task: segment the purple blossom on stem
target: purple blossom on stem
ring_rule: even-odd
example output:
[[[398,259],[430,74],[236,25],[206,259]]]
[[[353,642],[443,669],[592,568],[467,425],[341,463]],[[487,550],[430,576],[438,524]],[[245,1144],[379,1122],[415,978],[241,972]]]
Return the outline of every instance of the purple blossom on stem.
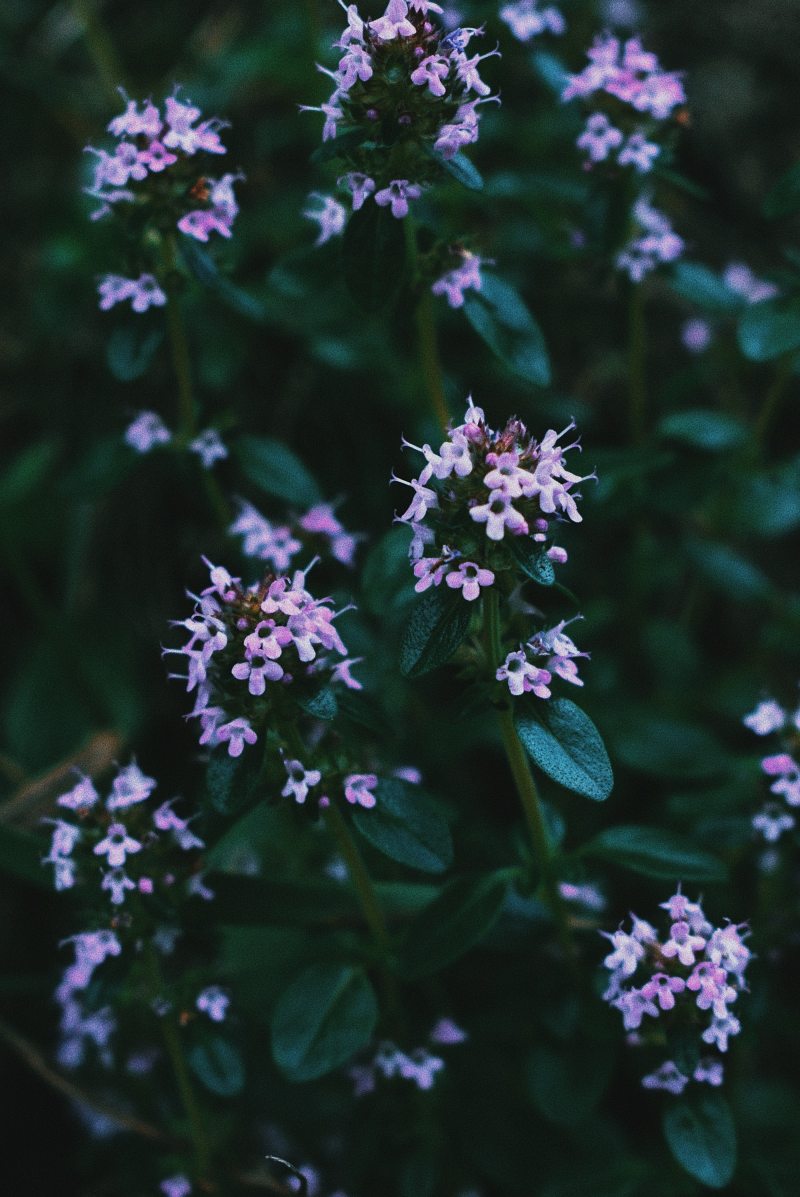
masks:
[[[409,208],[408,201],[418,198],[422,193],[422,188],[406,179],[395,179],[389,182],[388,186],[375,193],[375,202],[382,207],[390,206],[392,214],[395,218],[402,219],[408,214]]]
[[[143,273],[136,279],[129,279],[118,275],[110,274],[104,275],[97,286],[100,297],[100,310],[107,311],[120,302],[129,301],[134,312],[142,313],[152,306],[160,307],[166,305],[166,296],[153,275],[148,273]]]
[[[169,443],[172,439],[172,434],[158,414],[151,411],[143,411],[138,414],[125,431],[124,438],[125,443],[136,452],[143,454],[148,453],[158,446]]]
[[[320,201],[321,207],[303,209],[302,215],[306,218],[319,224],[319,232],[314,245],[321,246],[333,238],[342,234],[347,220],[347,212],[343,205],[332,196],[314,192],[310,198]]]

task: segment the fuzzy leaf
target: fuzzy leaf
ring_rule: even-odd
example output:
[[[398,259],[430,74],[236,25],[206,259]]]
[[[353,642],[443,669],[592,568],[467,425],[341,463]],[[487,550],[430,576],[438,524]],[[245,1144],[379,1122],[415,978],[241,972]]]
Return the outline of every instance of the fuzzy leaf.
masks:
[[[509,872],[502,870],[477,878],[458,878],[449,883],[440,894],[410,925],[400,955],[400,966],[403,974],[411,978],[428,975],[448,965],[482,940],[497,920],[505,900],[509,882]]]
[[[544,338],[539,326],[516,289],[504,281],[491,274],[484,274],[481,291],[470,290],[465,296],[464,311],[473,327],[502,362],[516,374],[539,386],[547,386],[550,381],[550,365]]]
[[[659,431],[663,437],[682,442],[694,448],[701,449],[711,452],[719,452],[734,448],[742,444],[747,437],[747,430],[739,421],[723,413],[710,410],[695,409],[694,410],[671,413],[660,422]]]
[[[672,288],[678,294],[708,311],[727,314],[741,311],[744,302],[741,296],[729,288],[721,278],[707,267],[697,263],[680,262],[675,265],[672,277]]]
[[[345,281],[356,303],[368,313],[388,307],[396,298],[402,286],[405,270],[405,240],[403,230],[403,221],[392,216],[390,210],[370,202],[349,218],[342,240],[342,265]]]
[[[518,714],[515,720],[516,729],[522,743],[532,760],[550,777],[569,790],[595,800],[605,800],[613,789],[613,773],[603,741],[598,730],[591,719],[569,699],[558,698],[537,704],[535,717],[525,714]]]
[[[771,360],[800,347],[800,304],[794,303],[788,305],[779,300],[766,300],[749,307],[739,322],[738,339],[741,350],[746,358],[757,361]]]
[[[295,979],[279,1000],[272,1019],[272,1051],[276,1063],[291,1081],[306,1081],[316,1079],[343,1065],[370,1040],[376,1024],[378,1009],[374,990],[362,969],[342,964],[314,964]]]
[[[413,609],[403,637],[400,653],[400,669],[407,678],[420,676],[437,668],[449,660],[468,634],[471,616],[469,606],[459,593],[453,593],[442,589],[428,590],[417,603]]]
[[[369,810],[359,809],[354,813],[353,822],[360,834],[377,849],[393,860],[428,873],[441,873],[452,864],[453,848],[449,827],[428,796],[416,786],[398,779],[382,779],[376,790],[376,806]]]
[[[122,382],[136,381],[146,373],[163,339],[163,332],[160,327],[153,328],[144,323],[133,326],[117,327],[111,334],[106,347],[106,359],[109,370],[116,379]]]
[[[321,689],[311,697],[300,701],[300,706],[309,714],[315,718],[328,721],[335,718],[339,709],[336,693],[329,685]]]
[[[320,501],[321,493],[315,480],[295,453],[281,442],[268,438],[248,435],[240,438],[236,447],[240,468],[247,479],[265,493],[281,498],[284,502],[306,507]]]
[[[669,831],[647,826],[625,825],[608,828],[601,832],[582,849],[582,854],[603,859],[642,875],[665,880],[703,882],[710,883],[725,881],[728,872],[723,862],[713,855],[695,847],[691,841]]]
[[[676,1161],[692,1176],[710,1188],[723,1189],[731,1180],[736,1167],[737,1149],[736,1131],[727,1101],[720,1093],[704,1090],[669,1102],[664,1106],[663,1127],[665,1138]]]
[[[459,152],[451,158],[446,158],[434,152],[433,156],[442,168],[466,188],[477,192],[484,188],[484,182],[483,177],[471,161]]]

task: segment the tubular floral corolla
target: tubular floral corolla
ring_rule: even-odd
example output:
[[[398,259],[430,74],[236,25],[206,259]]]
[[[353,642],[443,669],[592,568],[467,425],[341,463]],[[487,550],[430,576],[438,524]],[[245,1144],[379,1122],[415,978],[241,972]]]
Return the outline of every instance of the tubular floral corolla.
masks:
[[[372,200],[401,220],[424,189],[447,175],[443,162],[479,139],[480,104],[497,99],[479,74],[479,62],[498,53],[470,54],[467,47],[483,29],[461,28],[448,32],[435,20],[442,7],[427,0],[390,0],[383,16],[375,20],[362,20],[355,4],[344,6],[348,24],[336,45],[342,53],[336,69],[317,68],[332,79],[335,87],[328,101],[317,107],[302,105],[301,111],[319,111],[324,115],[323,142],[340,138],[337,149],[346,169],[337,182],[350,194],[353,212]],[[321,223],[319,243],[340,231],[338,212],[334,222],[331,197],[321,197],[325,206],[318,212],[305,213]]]
[[[793,829],[796,823],[795,816],[786,809],[800,807],[800,765],[797,760],[800,751],[800,709],[791,714],[773,699],[764,699],[743,720],[744,724],[759,737],[781,734],[783,751],[769,754],[762,759],[761,766],[763,772],[770,781],[769,790],[776,798],[765,803],[760,811],[752,819],[752,827],[769,844],[775,844],[785,832]]]
[[[201,111],[176,90],[165,99],[163,111],[149,99],[140,104],[124,95],[126,110],[110,122],[107,130],[117,141],[111,152],[88,145],[87,151],[96,157],[94,180],[86,192],[102,202],[91,218],[98,220],[113,214],[125,224],[130,240],[136,243],[140,267],[148,268],[135,279],[109,273],[99,281],[100,308],[106,310],[123,301],[130,301],[134,312],[167,303],[160,276],[164,262],[150,262],[150,255],[170,229],[205,243],[213,232],[229,239],[238,208],[232,185],[242,176],[228,172],[218,178],[205,174],[203,156],[227,153],[219,135],[225,123],[215,118],[201,120]]]
[[[548,542],[549,522],[565,519],[580,523],[575,485],[595,475],[580,476],[566,469],[565,454],[579,445],[558,443],[575,426],[549,431],[537,442],[517,418],[510,419],[502,430],[491,430],[482,411],[469,401],[464,423],[451,429],[439,449],[403,443],[423,455],[426,462],[418,478],[408,481],[392,477],[412,489],[411,503],[397,520],[410,526],[413,534],[409,552],[418,593],[443,584],[471,603],[503,578],[508,596],[526,574],[519,561],[520,550],[558,564],[567,561],[566,550]],[[544,699],[550,696],[549,684],[554,673],[570,683],[581,686],[576,661],[584,656],[565,632],[566,621],[541,630],[494,665],[497,680],[505,683],[513,696],[531,692]]]
[[[691,902],[679,891],[660,905],[670,919],[669,936],[662,939],[651,924],[631,914],[631,931],[601,932],[613,945],[603,964],[612,974],[603,998],[621,1012],[630,1043],[647,1044],[651,1018],[664,1024],[661,1034],[653,1032],[658,1043],[673,1035],[698,1034],[697,1052],[713,1046],[723,1053],[727,1052],[729,1038],[738,1034],[742,1026],[730,1008],[746,987],[743,977],[752,954],[744,941],[748,934],[745,924],[726,923],[716,928],[709,922],[699,902]],[[691,1080],[718,1086],[723,1080],[722,1062],[716,1057],[698,1058],[689,1074],[669,1059],[641,1081],[644,1087],[679,1094]]]

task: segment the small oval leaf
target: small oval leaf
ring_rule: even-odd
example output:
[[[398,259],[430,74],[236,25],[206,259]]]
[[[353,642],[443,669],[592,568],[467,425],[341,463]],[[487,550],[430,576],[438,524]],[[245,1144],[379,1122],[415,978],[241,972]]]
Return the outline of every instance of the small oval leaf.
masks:
[[[360,834],[377,849],[393,860],[429,873],[441,873],[452,864],[453,846],[448,824],[425,793],[416,786],[398,779],[383,779],[376,789],[376,806],[369,810],[358,810],[354,813],[353,822]]]
[[[501,361],[511,370],[536,385],[545,386],[550,382],[550,364],[542,331],[521,297],[514,287],[493,275],[483,273],[481,290],[471,290],[465,295],[464,310],[469,322]]]
[[[732,1178],[736,1167],[737,1149],[736,1131],[729,1107],[724,1097],[720,1093],[704,1091],[666,1104],[663,1117],[663,1127],[665,1138],[675,1159],[690,1175],[709,1187],[720,1189],[726,1186]]]
[[[342,964],[328,963],[315,965],[307,969],[292,983],[279,1000],[272,1018],[272,1049],[275,1062],[291,1081],[308,1081],[323,1076],[344,1064],[370,1040],[376,1024],[378,1009],[374,990],[362,969]]]
[[[410,978],[425,976],[438,970],[465,953],[483,939],[497,920],[505,900],[510,876],[505,869],[479,878],[458,878],[449,883],[435,900],[422,911],[409,926],[400,956],[401,972]]]
[[[400,653],[400,670],[406,677],[418,677],[444,664],[453,655],[468,633],[471,616],[470,606],[457,592],[433,589],[425,593],[413,609],[403,637]]]
[[[598,801],[606,800],[613,787],[613,773],[603,741],[593,721],[569,699],[550,699],[538,705],[536,718],[526,714],[518,714],[515,719],[517,733],[529,756],[547,775],[569,790]]]
[[[215,1036],[207,1041],[194,1046],[189,1053],[188,1058],[190,1066],[195,1074],[209,1091],[221,1097],[233,1097],[242,1092],[245,1082],[245,1070],[243,1061],[239,1050],[223,1038]]]
[[[322,498],[318,485],[303,463],[292,450],[279,441],[270,438],[249,436],[241,437],[236,447],[236,453],[242,472],[251,483],[265,493],[279,497],[285,502],[306,506],[319,502]]]

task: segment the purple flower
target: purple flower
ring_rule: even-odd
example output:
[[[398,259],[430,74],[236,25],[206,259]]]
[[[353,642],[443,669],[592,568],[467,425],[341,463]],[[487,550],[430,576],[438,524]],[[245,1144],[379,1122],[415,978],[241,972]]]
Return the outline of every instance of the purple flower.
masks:
[[[465,1042],[468,1038],[468,1034],[451,1019],[442,1017],[435,1025],[430,1034],[431,1042],[443,1045],[451,1045]]]
[[[795,825],[795,819],[778,804],[773,802],[765,805],[761,812],[752,817],[751,824],[753,829],[761,833],[766,843],[776,843],[784,832],[792,829]]]
[[[523,535],[529,531],[528,525],[525,519],[512,505],[512,498],[505,490],[495,490],[486,503],[473,506],[469,513],[472,520],[486,525],[486,535],[490,540],[499,541],[503,539],[506,529],[513,535]]]
[[[196,1008],[207,1015],[214,1022],[223,1022],[226,1017],[230,999],[229,995],[218,985],[212,985],[202,990],[196,999]]]
[[[408,4],[403,0],[389,0],[384,15],[376,20],[369,21],[369,26],[373,34],[382,41],[389,41],[397,38],[412,37],[416,34],[416,26],[408,19]]]
[[[675,1008],[675,994],[681,993],[686,987],[686,983],[683,978],[670,976],[662,972],[654,974],[648,982],[642,986],[641,991],[643,998],[650,1000],[656,1000],[662,1011],[667,1011]]]
[[[589,116],[584,132],[579,136],[576,142],[577,147],[587,153],[590,162],[594,163],[606,160],[614,149],[618,148],[623,143],[623,134],[619,129],[612,125],[608,117],[603,113],[598,112]]]
[[[443,82],[449,73],[450,65],[448,60],[441,55],[435,54],[424,57],[416,69],[410,74],[411,82],[417,86],[427,86],[431,95],[438,97],[444,96],[447,90]]]
[[[110,891],[110,900],[113,905],[119,905],[124,902],[126,892],[136,889],[135,883],[127,876],[122,868],[115,868],[103,875],[101,889]]]
[[[673,261],[683,253],[684,241],[674,233],[667,217],[652,207],[647,196],[642,195],[634,206],[633,215],[641,230],[617,256],[615,265],[618,269],[627,273],[632,281],[638,283],[660,264]]]
[[[67,809],[75,811],[85,811],[91,809],[99,800],[99,796],[91,778],[83,774],[72,790],[60,795],[57,799],[57,804]]]
[[[382,207],[391,206],[392,215],[399,219],[404,218],[408,213],[409,209],[408,200],[418,199],[422,192],[422,188],[406,179],[395,179],[390,182],[387,187],[375,193],[375,202]]]
[[[700,1060],[693,1073],[693,1080],[699,1083],[706,1083],[714,1087],[718,1087],[722,1085],[724,1078],[724,1066],[721,1061],[706,1057]]]
[[[157,446],[169,443],[172,439],[172,434],[157,413],[150,411],[141,411],[124,432],[124,442],[137,453],[146,454]]]
[[[359,211],[370,194],[374,193],[376,186],[374,179],[362,172],[350,172],[337,180],[337,185],[350,191],[352,199],[352,211]]]
[[[153,138],[158,137],[162,127],[161,117],[158,108],[149,100],[145,101],[141,113],[137,101],[128,99],[123,89],[119,88],[120,93],[126,101],[126,109],[123,114],[112,119],[107,127],[108,131],[117,137],[129,136],[133,137],[142,136]]]
[[[495,576],[492,571],[481,567],[473,562],[463,562],[445,576],[445,584],[452,589],[460,589],[465,600],[474,602],[480,595],[481,588],[491,587],[495,580]]]
[[[192,210],[184,215],[177,223],[179,231],[201,242],[207,243],[212,232],[216,232],[226,238],[230,238],[232,234],[232,225],[239,210],[232,186],[242,176],[228,173],[218,180],[210,179],[206,180],[210,187],[208,198],[210,207]]]
[[[449,306],[455,309],[462,307],[464,303],[464,292],[469,289],[481,290],[482,284],[481,271],[482,259],[477,255],[465,252],[461,265],[447,272],[432,284],[431,290],[434,295],[446,295]]]
[[[93,850],[95,855],[104,855],[109,866],[118,867],[125,865],[127,855],[138,853],[142,847],[141,842],[128,835],[125,825],[121,823],[112,823],[108,828],[105,838],[98,843]]]
[[[228,752],[231,757],[237,757],[242,754],[245,742],[251,745],[257,742],[257,736],[247,719],[240,717],[232,720],[217,728],[215,735],[219,743],[228,743]]]
[[[681,1072],[673,1061],[665,1061],[656,1071],[643,1077],[641,1082],[643,1087],[650,1090],[662,1090],[677,1096],[681,1094],[689,1082],[689,1078]]]
[[[695,318],[685,322],[681,329],[681,343],[691,354],[702,354],[710,345],[713,337],[710,325],[703,319]]]
[[[229,451],[222,441],[219,432],[212,427],[202,432],[189,443],[188,450],[200,457],[202,468],[209,469],[219,460],[225,460],[229,455]]]
[[[186,1176],[180,1174],[165,1179],[161,1182],[159,1187],[164,1197],[189,1197],[193,1190],[191,1184]]]
[[[655,160],[660,153],[660,147],[655,143],[649,142],[642,133],[637,132],[631,135],[617,155],[617,161],[620,166],[632,165],[640,173],[648,173],[652,168]]]
[[[376,799],[373,791],[379,782],[376,774],[358,774],[354,773],[344,777],[344,792],[346,800],[350,803],[369,809],[376,805]]]
[[[754,710],[743,719],[743,723],[756,734],[761,736],[782,730],[787,720],[787,713],[774,699],[761,701]]]
[[[547,670],[536,667],[528,661],[523,650],[518,650],[508,654],[504,662],[496,671],[496,680],[507,682],[511,695],[517,696],[531,692],[544,699],[551,697],[549,686],[551,675]]]
[[[343,205],[333,197],[314,192],[309,197],[320,201],[323,206],[316,208],[305,208],[301,214],[306,218],[317,222],[319,226],[319,232],[314,245],[319,247],[343,232],[347,218],[347,212]]]
[[[106,311],[122,301],[130,300],[132,308],[136,313],[142,313],[152,306],[162,306],[166,304],[166,296],[153,275],[144,273],[137,279],[129,279],[121,276],[110,274],[103,276],[98,286],[98,292],[100,296],[100,309]]]
[[[127,808],[147,800],[157,785],[155,779],[146,776],[135,761],[119,770],[112,784],[112,793],[106,802],[106,809],[111,812]]]
[[[292,796],[299,805],[305,803],[309,790],[321,782],[321,772],[315,769],[309,770],[298,760],[284,760],[284,764],[287,774],[287,781],[281,792],[281,796],[286,797]]]
[[[726,268],[723,274],[723,281],[728,288],[751,304],[759,303],[776,297],[780,292],[774,284],[756,277],[747,264],[739,262],[732,262]]]

